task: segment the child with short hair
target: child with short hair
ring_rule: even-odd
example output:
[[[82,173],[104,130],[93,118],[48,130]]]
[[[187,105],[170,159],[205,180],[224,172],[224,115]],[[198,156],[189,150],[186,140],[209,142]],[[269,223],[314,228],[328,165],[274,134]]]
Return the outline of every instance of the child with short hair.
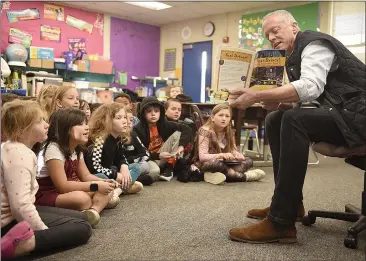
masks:
[[[38,94],[37,98],[37,102],[38,102],[45,113],[46,120],[47,122],[49,118],[53,111],[52,106],[52,101],[58,87],[59,86],[53,85],[47,85],[43,86]]]
[[[99,223],[101,211],[106,207],[113,208],[119,204],[119,197],[112,197],[115,189],[118,185],[114,180],[103,180],[91,174],[86,167],[82,151],[82,146],[88,142],[89,128],[85,121],[85,113],[79,109],[69,108],[58,110],[51,115],[48,133],[48,137],[43,150],[40,154],[44,159],[37,175],[37,179],[40,186],[37,196],[36,205],[53,206],[72,209],[82,211],[88,216],[89,223],[94,227]]]
[[[178,95],[183,93],[183,91],[182,87],[175,85],[170,85],[169,88],[169,97],[172,98],[177,98],[177,94]]]
[[[130,165],[125,156],[125,149],[124,144],[130,142],[130,136],[127,124],[127,115],[123,104],[116,103],[105,104],[98,108],[93,114],[89,122],[90,130],[90,139],[86,153],[84,153],[86,165],[91,173],[103,179],[112,179],[117,181],[120,185],[118,190],[115,190],[115,195],[119,196],[124,191],[129,194],[138,192],[142,190],[143,186],[140,182],[136,181],[141,172],[140,167],[137,163],[131,163]]]
[[[257,169],[253,170],[249,170],[253,165],[252,160],[240,153],[237,149],[231,127],[232,110],[228,104],[219,104],[213,108],[211,116],[206,123],[206,124],[199,129],[196,139],[197,140],[196,144],[195,163],[200,170],[204,172],[204,180],[209,183],[216,184],[222,184],[225,180],[231,182],[241,182],[256,181],[264,178],[265,174],[262,170]]]
[[[91,228],[87,221],[85,215],[77,211],[45,207],[34,206],[35,196],[39,187],[36,179],[37,159],[32,147],[37,143],[43,142],[47,137],[48,124],[43,119],[43,111],[37,102],[17,100],[6,104],[2,109],[1,122],[2,130],[9,140],[1,145],[1,241],[1,258],[11,258],[32,252],[37,253],[83,244],[87,242],[91,235]]]
[[[152,177],[154,181],[160,179],[168,181],[173,177],[173,170],[176,158],[180,158],[184,154],[184,149],[189,143],[191,139],[191,131],[189,127],[184,124],[167,121],[165,117],[165,109],[161,102],[155,97],[145,97],[141,103],[139,113],[140,122],[134,127],[134,131],[148,150],[150,154],[150,159],[149,163],[150,171],[148,175]]]
[[[87,101],[80,99],[79,102],[80,104],[79,109],[85,112],[86,118],[86,122],[88,123],[90,119],[91,115],[91,112],[90,107]]]
[[[185,157],[178,161],[174,169],[174,174],[177,175],[177,179],[182,182],[195,181],[200,181],[202,175],[199,171],[195,166],[190,164],[190,154],[192,150],[192,145],[194,141],[194,135],[196,134],[197,130],[196,124],[186,118],[185,121],[180,120],[182,109],[182,104],[178,99],[170,98],[165,102],[164,107],[166,112],[165,113],[168,121],[178,122],[187,125],[191,130],[193,134],[189,145],[185,149]]]

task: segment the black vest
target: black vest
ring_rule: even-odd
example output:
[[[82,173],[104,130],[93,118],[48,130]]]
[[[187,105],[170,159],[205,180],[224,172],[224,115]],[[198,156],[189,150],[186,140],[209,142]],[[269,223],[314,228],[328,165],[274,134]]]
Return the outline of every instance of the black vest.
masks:
[[[322,106],[328,109],[347,142],[350,147],[355,147],[366,143],[366,66],[345,47],[340,41],[329,35],[312,31],[304,31],[297,34],[292,54],[288,58],[286,62],[286,69],[290,82],[298,80],[301,74],[301,54],[305,47],[311,42],[318,40],[326,40],[333,46],[336,58],[328,74],[323,94],[317,100]]]

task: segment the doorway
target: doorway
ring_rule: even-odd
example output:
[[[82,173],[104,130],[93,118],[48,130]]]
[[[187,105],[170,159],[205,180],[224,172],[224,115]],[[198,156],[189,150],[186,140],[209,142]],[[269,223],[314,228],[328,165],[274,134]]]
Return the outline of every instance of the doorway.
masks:
[[[183,55],[182,78],[182,85],[184,93],[192,97],[193,102],[199,102],[203,103],[208,100],[206,88],[211,88],[212,62],[212,41],[204,41],[206,42],[201,42],[186,44],[183,45]]]

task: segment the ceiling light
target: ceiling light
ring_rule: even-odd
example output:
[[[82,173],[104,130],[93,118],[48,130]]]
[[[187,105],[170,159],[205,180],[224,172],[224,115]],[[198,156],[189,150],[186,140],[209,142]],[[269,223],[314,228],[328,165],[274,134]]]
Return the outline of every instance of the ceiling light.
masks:
[[[151,9],[154,10],[161,10],[166,9],[172,7],[172,6],[159,2],[155,2],[151,1],[152,2],[125,2],[125,3],[138,6],[145,8]]]

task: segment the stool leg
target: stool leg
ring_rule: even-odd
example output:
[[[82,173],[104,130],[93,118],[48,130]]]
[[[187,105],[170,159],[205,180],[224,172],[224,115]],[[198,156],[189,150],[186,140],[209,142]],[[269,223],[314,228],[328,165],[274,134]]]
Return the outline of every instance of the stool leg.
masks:
[[[250,135],[250,131],[248,131],[245,141],[242,147],[242,151],[241,151],[244,155],[245,150],[245,146],[248,140]]]
[[[258,132],[257,129],[254,129],[256,140],[257,146],[257,150],[259,154],[261,154],[259,140],[258,136]]]

